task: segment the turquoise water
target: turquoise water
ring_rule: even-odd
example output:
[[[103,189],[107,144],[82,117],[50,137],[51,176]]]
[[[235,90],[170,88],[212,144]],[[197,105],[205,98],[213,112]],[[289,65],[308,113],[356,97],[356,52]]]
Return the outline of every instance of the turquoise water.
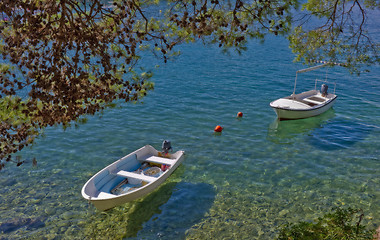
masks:
[[[378,67],[360,77],[349,75],[343,68],[328,68],[328,79],[336,82],[338,99],[333,109],[317,117],[301,120],[278,122],[269,104],[272,100],[291,94],[296,70],[304,67],[292,62],[293,56],[284,38],[269,38],[264,45],[254,42],[249,43],[248,50],[240,55],[232,53],[228,55],[221,54],[220,49],[195,44],[181,46],[181,57],[155,70],[155,89],[140,104],[126,104],[107,110],[101,115],[88,117],[88,122],[64,131],[58,127],[48,129],[32,148],[23,150],[20,154],[27,163],[21,167],[9,165],[0,174],[0,238],[55,239],[158,239],[274,239],[282,223],[312,220],[337,206],[363,208],[365,215],[365,223],[371,228],[380,225],[380,73]],[[147,143],[159,149],[164,139],[170,139],[175,150],[186,150],[185,161],[159,190],[139,200],[122,205],[104,213],[98,211],[81,197],[81,188],[90,177],[105,166]],[[298,81],[299,91],[314,87],[314,77],[325,76],[325,69],[312,73],[305,73]],[[217,124],[225,128],[221,134],[214,134],[213,129]],[[31,162],[34,157],[39,161],[37,167],[33,167]],[[237,119],[236,114],[243,111],[243,118]]]

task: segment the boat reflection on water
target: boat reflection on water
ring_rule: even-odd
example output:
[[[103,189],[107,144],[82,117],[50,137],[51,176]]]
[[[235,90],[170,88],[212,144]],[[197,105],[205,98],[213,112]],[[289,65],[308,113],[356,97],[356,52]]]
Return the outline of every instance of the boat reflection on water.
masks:
[[[121,205],[111,209],[107,212],[95,211],[91,211],[95,214],[90,215],[86,220],[87,222],[85,232],[89,232],[93,236],[103,236],[105,240],[107,237],[118,236],[114,238],[136,237],[138,232],[143,228],[143,224],[149,220],[154,215],[160,213],[160,207],[168,202],[178,182],[169,182],[162,185],[157,189],[145,197]],[[89,205],[93,208],[93,206]]]
[[[276,119],[270,124],[268,128],[267,139],[272,142],[279,144],[291,144],[294,142],[294,138],[305,135],[318,128],[320,128],[330,120],[335,117],[335,113],[334,109],[330,109],[322,114],[314,117],[296,120],[282,121]]]

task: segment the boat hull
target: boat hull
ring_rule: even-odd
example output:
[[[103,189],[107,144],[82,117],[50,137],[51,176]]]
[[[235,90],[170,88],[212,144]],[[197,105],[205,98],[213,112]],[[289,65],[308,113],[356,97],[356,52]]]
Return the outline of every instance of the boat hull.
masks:
[[[124,195],[119,196],[108,199],[89,199],[89,200],[98,210],[103,211],[110,209],[128,202],[133,201],[147,195],[152,192],[156,189],[168,178],[171,173],[170,174],[152,183],[147,185],[141,189],[140,189],[135,192]],[[173,168],[171,172],[175,171],[174,170]]]
[[[276,113],[279,120],[289,120],[302,119],[311,117],[319,115],[325,112],[333,106],[337,98],[337,96],[336,96],[324,103],[313,107],[295,108],[280,106],[274,106],[273,101],[270,105]]]
[[[158,158],[159,152],[150,145],[147,145],[137,150],[118,160],[100,171],[87,181],[82,190],[82,196],[91,203],[99,210],[104,211],[114,207],[140,198],[150,193],[156,189],[171,175],[184,159],[184,151],[178,151],[173,154],[172,153],[170,158],[160,158],[170,162],[170,168],[166,170],[158,177],[154,178],[155,179],[129,192],[117,195],[110,192],[121,182],[128,177],[119,176],[118,172],[129,171],[130,175],[132,171],[136,169],[136,166],[141,166],[142,162],[145,162],[148,157],[152,156]],[[146,177],[150,180],[154,177]]]

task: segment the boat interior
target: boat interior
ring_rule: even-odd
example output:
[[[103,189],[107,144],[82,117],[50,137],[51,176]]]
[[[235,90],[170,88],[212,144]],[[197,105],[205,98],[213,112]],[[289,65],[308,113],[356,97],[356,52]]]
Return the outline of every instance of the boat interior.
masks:
[[[296,94],[286,97],[285,98],[285,99],[289,99],[300,102],[306,104],[311,107],[313,107],[324,103],[330,99],[332,94],[328,94],[327,96],[322,96],[322,95],[319,91],[315,90],[312,90],[298,94]]]
[[[147,155],[138,159],[136,154],[132,154],[122,159],[106,170],[102,172],[93,179],[94,187],[86,193],[93,198],[113,197],[136,189],[156,180],[160,176],[162,175],[164,171],[172,166],[176,161],[173,159],[151,155]],[[162,164],[168,167],[166,168],[162,168]]]

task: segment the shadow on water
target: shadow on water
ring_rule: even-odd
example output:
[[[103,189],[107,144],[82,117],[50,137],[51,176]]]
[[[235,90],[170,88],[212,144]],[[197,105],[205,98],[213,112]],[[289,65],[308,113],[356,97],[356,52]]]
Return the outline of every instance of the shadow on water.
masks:
[[[160,207],[169,201],[172,195],[173,191],[178,183],[176,182],[171,182],[166,184],[165,184],[156,191],[146,197],[141,201],[135,201],[129,210],[126,214],[128,220],[128,224],[126,226],[126,234],[124,237],[128,238],[137,236],[137,233],[143,228],[143,224],[153,217],[153,215],[161,213]]]
[[[292,120],[280,121],[277,119],[270,124],[268,128],[267,139],[272,142],[279,144],[292,144],[297,136],[300,136],[308,134],[316,129],[323,128],[329,121],[335,117],[335,112],[333,109],[329,109],[329,110],[322,114],[314,117],[304,119]]]
[[[174,239],[185,238],[186,230],[200,221],[211,207],[215,198],[215,191],[212,185],[202,183],[197,184],[182,182],[168,182],[150,194],[143,198],[120,206],[105,212],[98,212],[86,220],[90,223],[86,225],[85,236],[89,238],[95,238],[98,236],[123,238],[126,239],[156,239],[163,236],[167,239]]]
[[[208,184],[202,183],[195,184],[186,182],[181,182],[176,185],[170,198],[166,204],[162,205],[150,220],[144,224],[144,230],[139,232],[136,237],[136,239],[156,239],[160,237],[167,239],[184,239],[187,230],[200,221],[209,210],[214,202],[215,196],[215,190],[213,186]]]
[[[327,150],[334,150],[348,148],[354,144],[358,142],[363,141],[374,128],[361,122],[356,122],[349,119],[342,118],[340,117],[328,122],[323,128],[316,129],[311,133],[311,137],[309,139],[309,143],[313,146],[320,149]]]

